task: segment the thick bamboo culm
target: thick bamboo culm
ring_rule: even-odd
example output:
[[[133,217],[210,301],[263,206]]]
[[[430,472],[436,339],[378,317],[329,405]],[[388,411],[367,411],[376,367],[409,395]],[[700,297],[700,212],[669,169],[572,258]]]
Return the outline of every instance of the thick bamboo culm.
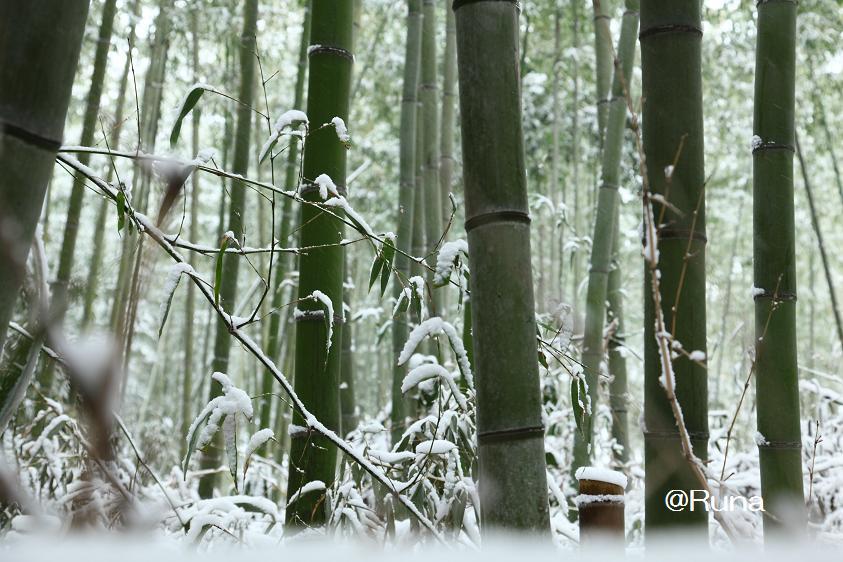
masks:
[[[765,0],[758,3],[754,114],[752,149],[753,159],[753,219],[755,310],[755,361],[757,396],[757,420],[761,490],[765,508],[764,527],[766,540],[783,531],[800,527],[805,530],[802,467],[802,447],[797,362],[796,271],[793,163],[795,148],[794,114],[795,110],[796,28],[797,5],[794,1]]]
[[[468,240],[471,272],[472,329],[477,386],[477,422],[481,511],[484,534],[497,530],[529,532],[548,536],[550,529],[538,360],[536,350],[536,333],[530,241],[530,219],[528,212],[518,65],[518,6],[508,2],[464,2],[455,2],[460,107],[464,171],[466,231]],[[507,330],[500,330],[502,323],[507,323]]]
[[[701,58],[702,27],[700,2],[696,0],[641,0],[639,43],[641,48],[642,88],[643,146],[650,192],[669,200],[669,206],[651,200],[657,225],[660,311],[671,340],[681,343],[684,350],[706,353],[706,301],[705,258],[706,232],[704,191],[705,187]],[[660,381],[664,369],[657,339],[665,336],[655,332],[657,314],[653,296],[653,281],[648,268],[646,275],[644,330],[645,525],[647,541],[658,538],[658,533],[678,528],[702,542],[708,539],[707,513],[700,511],[671,512],[664,504],[665,494],[674,489],[689,490],[700,488],[700,483],[682,449],[677,423],[668,394]],[[705,365],[681,355],[671,362],[676,382],[674,391],[695,456],[706,461],[708,442],[707,372]]]

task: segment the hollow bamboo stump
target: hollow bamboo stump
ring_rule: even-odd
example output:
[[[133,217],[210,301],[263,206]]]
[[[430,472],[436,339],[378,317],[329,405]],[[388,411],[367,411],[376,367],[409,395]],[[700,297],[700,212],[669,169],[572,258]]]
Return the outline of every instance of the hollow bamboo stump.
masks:
[[[621,546],[625,545],[624,495],[627,479],[622,473],[591,467],[582,467],[575,472],[579,485],[579,494],[575,499],[579,513],[580,545],[586,547],[597,545],[602,547],[608,544],[613,544]]]

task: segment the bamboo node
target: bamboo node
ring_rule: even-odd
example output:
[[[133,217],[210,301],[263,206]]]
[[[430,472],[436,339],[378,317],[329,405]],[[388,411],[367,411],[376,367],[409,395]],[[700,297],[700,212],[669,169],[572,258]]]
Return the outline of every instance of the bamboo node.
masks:
[[[48,151],[57,152],[62,145],[61,141],[56,140],[46,137],[34,132],[4,121],[0,119],[0,133],[14,137],[28,144]]]

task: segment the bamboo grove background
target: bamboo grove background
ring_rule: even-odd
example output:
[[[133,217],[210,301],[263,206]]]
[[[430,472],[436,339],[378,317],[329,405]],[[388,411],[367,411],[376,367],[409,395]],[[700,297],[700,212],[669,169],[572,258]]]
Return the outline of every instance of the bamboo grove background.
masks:
[[[64,144],[177,156],[188,161],[214,148],[213,165],[244,177],[295,190],[298,178],[327,173],[375,233],[397,232],[399,254],[393,263],[405,276],[432,276],[399,252],[425,257],[433,240],[466,240],[465,162],[489,157],[480,138],[472,139],[473,156],[464,152],[457,90],[467,71],[456,60],[459,21],[443,2],[359,0],[333,10],[323,2],[199,0],[103,0],[90,7],[64,131]],[[544,424],[558,426],[545,437],[551,528],[558,543],[571,544],[576,534],[566,507],[575,492],[571,467],[589,464],[618,468],[632,477],[627,506],[628,537],[640,543],[643,533],[645,330],[649,293],[642,281],[641,161],[624,89],[639,119],[644,107],[644,149],[672,153],[677,147],[649,144],[637,33],[636,0],[592,2],[558,0],[522,2],[517,28],[521,98],[524,160],[532,253],[512,245],[493,257],[512,269],[512,277],[497,282],[522,288],[530,254],[537,328],[565,360],[560,365],[549,351],[540,370]],[[284,505],[297,463],[316,462],[333,474],[336,451],[326,440],[303,444],[285,400],[255,400],[255,428],[273,428],[277,440],[262,444],[250,478],[238,483],[225,471],[181,477],[189,423],[226,386],[210,374],[219,370],[252,397],[276,396],[280,391],[256,356],[237,342],[190,283],[182,282],[169,303],[174,270],[153,242],[140,244],[114,209],[85,181],[57,165],[50,182],[38,230],[47,260],[53,312],[71,340],[88,331],[113,332],[126,346],[120,415],[135,441],[118,443],[118,454],[138,466],[135,446],[164,483],[158,490],[150,475],[137,470],[130,484],[160,503],[167,492],[193,503],[213,495],[252,494]],[[412,418],[432,405],[423,398],[402,399],[396,359],[418,318],[391,314],[401,288],[370,287],[372,261],[384,253],[365,241],[322,248],[305,256],[217,254],[230,230],[244,247],[317,246],[353,240],[357,232],[283,197],[272,201],[239,179],[194,172],[182,194],[174,191],[171,176],[134,169],[131,159],[76,155],[101,177],[131,185],[135,206],[154,218],[162,200],[171,206],[162,229],[208,247],[190,261],[207,279],[223,278],[219,300],[237,303],[231,315],[247,319],[254,308],[263,319],[246,330],[287,376],[295,372],[296,394],[314,402],[326,386],[338,387],[342,407],[313,410],[319,420],[367,444],[401,437],[402,411]],[[775,91],[754,92],[759,11],[754,3],[720,0],[701,3],[701,85],[704,146],[690,147],[705,159],[705,294],[706,330],[687,350],[708,349],[695,375],[708,380],[708,412],[689,423],[708,424],[711,467],[747,496],[759,493],[754,367],[757,312],[753,300],[753,111],[759,95],[777,96]],[[799,148],[793,170],[795,260],[790,281],[800,290],[795,313],[800,435],[803,451],[800,459],[813,532],[839,537],[843,454],[841,430],[843,337],[835,294],[843,264],[836,250],[843,242],[837,218],[843,210],[841,58],[843,11],[837,2],[801,1],[795,26],[795,128]],[[56,510],[73,510],[73,476],[92,469],[74,461],[73,435],[43,434],[51,416],[37,417],[46,407],[80,411],[63,377],[43,360],[24,403],[3,435],[6,456],[21,468],[23,488]],[[587,423],[594,435],[590,457],[577,426],[568,383],[578,361],[595,372],[603,359],[603,319],[584,342],[587,300],[624,312],[609,343],[609,371],[625,361],[628,400],[610,403],[614,381],[591,377],[596,409]],[[303,148],[282,136],[273,159],[259,160],[274,121],[286,110],[307,108],[311,130]],[[321,322],[292,322],[293,308],[321,311],[320,300],[302,301],[317,289],[329,294],[335,316],[346,303],[338,349],[323,349],[327,329]],[[431,290],[425,306],[464,333],[472,301],[454,286]],[[589,293],[596,225],[618,223],[616,239],[599,239],[606,269],[603,292]],[[340,454],[340,472],[378,507],[386,501],[378,484],[363,485],[351,462]],[[336,521],[319,501],[300,501],[286,520]],[[234,99],[206,92],[187,117],[179,115],[192,84],[208,84]],[[514,316],[490,308],[481,315],[506,342]],[[26,339],[9,330],[3,376],[8,377]],[[229,540],[225,525],[253,529],[236,517],[189,536]],[[373,526],[399,535],[410,517],[397,508]],[[600,215],[596,209],[606,183],[616,186],[617,213]],[[193,471],[225,465],[220,439],[217,456],[195,454]],[[606,177],[606,143],[618,134],[616,172]],[[332,52],[312,56],[319,41],[353,51],[354,61]],[[612,78],[614,49],[627,53],[622,84]],[[336,115],[347,123],[350,142],[323,127]],[[505,136],[520,122],[501,106],[497,125]],[[423,351],[455,366],[444,345],[426,343]],[[660,80],[685,83],[684,66],[659,72]],[[476,540],[463,515],[450,514],[457,532]],[[746,535],[761,536],[761,519],[741,520]],[[424,217],[396,215],[399,205],[424,207]],[[322,381],[301,376],[308,368],[326,373]],[[41,460],[23,445],[33,442],[46,451]],[[284,275],[260,282],[270,264]],[[13,320],[25,325],[26,305],[19,305]],[[773,216],[772,238],[787,236]],[[612,423],[626,408],[627,429]],[[182,122],[179,138],[170,144],[174,123]],[[7,527],[15,511],[9,507],[0,518]],[[772,413],[771,432],[784,412]],[[102,80],[101,94],[88,90]],[[304,196],[318,197],[318,184]],[[766,203],[756,190],[755,206]]]

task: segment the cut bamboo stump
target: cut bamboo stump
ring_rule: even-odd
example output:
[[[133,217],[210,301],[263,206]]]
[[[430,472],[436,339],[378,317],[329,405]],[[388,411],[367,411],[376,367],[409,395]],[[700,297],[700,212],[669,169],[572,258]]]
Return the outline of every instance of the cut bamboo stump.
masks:
[[[624,499],[624,492],[627,482],[627,477],[618,472],[592,467],[582,467],[575,472],[579,485],[579,494],[575,499],[579,514],[580,546],[585,547],[598,545],[602,547],[608,544],[623,546],[625,542]]]

